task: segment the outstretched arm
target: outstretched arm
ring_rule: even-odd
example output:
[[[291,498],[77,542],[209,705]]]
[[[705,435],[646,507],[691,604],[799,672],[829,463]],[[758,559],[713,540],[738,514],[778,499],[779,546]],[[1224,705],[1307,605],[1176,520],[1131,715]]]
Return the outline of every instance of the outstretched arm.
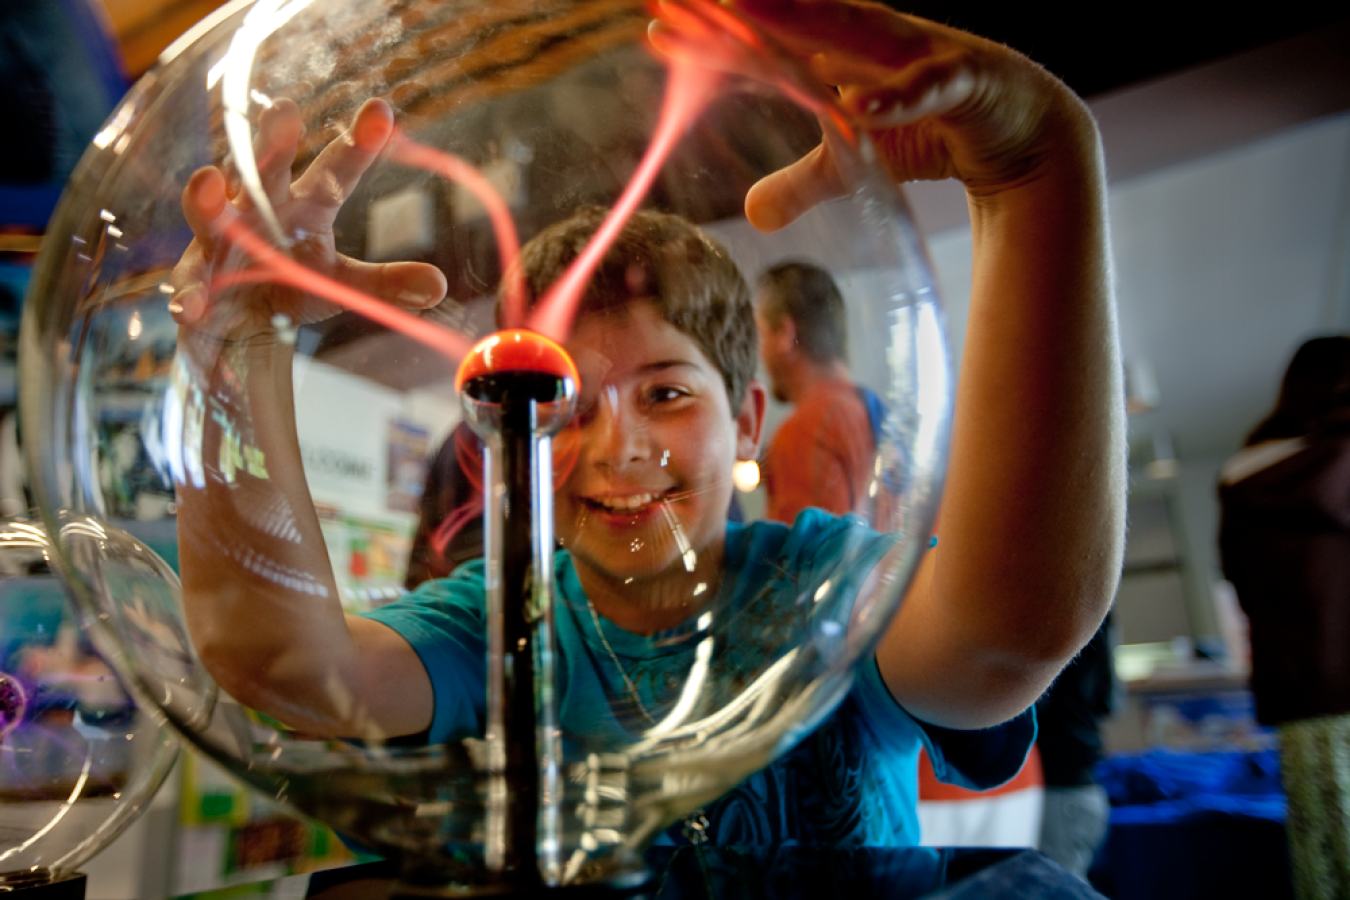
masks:
[[[736,5],[764,24],[840,92],[841,101],[866,124],[897,181],[958,177],[966,186],[973,233],[974,279],[955,413],[939,545],[927,555],[896,619],[877,650],[882,674],[896,699],[921,719],[952,727],[979,728],[1006,720],[1031,705],[1097,628],[1113,598],[1123,550],[1126,462],[1121,372],[1110,278],[1104,173],[1096,125],[1082,102],[1050,74],[1006,47],[873,4],[806,0],[736,0]],[[758,184],[747,199],[747,216],[761,228],[776,229],[841,189],[827,146]]]
[[[218,280],[250,264],[228,232],[232,222],[262,231],[248,196],[228,198],[223,172],[208,167],[194,174],[183,192],[183,209],[196,237],[173,272],[174,314],[179,326],[178,351],[207,404],[200,441],[204,478],[178,485],[180,564],[187,616],[194,644],[212,676],[236,699],[299,729],[333,735],[378,737],[419,731],[431,721],[431,685],[415,652],[400,636],[381,624],[344,615],[302,466],[295,420],[291,343],[283,337],[287,329],[325,318],[336,311],[327,301],[269,280],[223,288]],[[414,308],[434,304],[446,293],[444,276],[431,266],[407,263],[378,266],[339,256],[333,247],[333,217],[392,134],[392,113],[386,104],[373,100],[362,107],[347,132],[327,147],[294,184],[290,172],[300,137],[300,115],[295,105],[284,101],[262,115],[256,149],[264,191],[287,232],[303,236],[290,253],[311,269],[393,303]]]

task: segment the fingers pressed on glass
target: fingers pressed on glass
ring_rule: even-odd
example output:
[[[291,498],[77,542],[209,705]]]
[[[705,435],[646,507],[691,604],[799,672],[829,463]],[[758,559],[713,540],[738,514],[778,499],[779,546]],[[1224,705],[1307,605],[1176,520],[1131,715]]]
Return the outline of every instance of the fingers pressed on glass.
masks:
[[[350,127],[338,138],[327,145],[293,186],[292,195],[331,207],[335,210],[346,200],[387,143],[393,131],[393,111],[384,100],[372,99],[366,101],[357,112]]]
[[[296,157],[303,128],[299,107],[292,101],[283,98],[264,110],[259,117],[254,149],[263,190],[269,201],[275,207],[282,205],[290,196],[292,177],[291,169]],[[246,208],[247,200],[245,195],[239,199],[241,208]]]
[[[196,239],[208,250],[212,247],[220,230],[228,201],[225,177],[218,168],[211,166],[199,169],[190,177],[182,195],[182,207],[186,220]]]
[[[396,305],[413,309],[429,308],[444,299],[448,289],[448,283],[443,273],[433,265],[416,262],[370,263],[340,257],[337,262],[338,270],[335,274],[338,280],[358,290]]]
[[[976,80],[972,72],[958,60],[945,59],[916,67],[905,80],[895,80],[882,86],[848,89],[843,92],[843,103],[857,113],[865,127],[876,129],[896,127],[908,124],[930,116],[939,116],[953,111],[970,99],[975,92]]]
[[[930,25],[899,14],[889,8],[873,4],[827,4],[807,2],[782,2],[763,0],[736,0],[735,6],[749,15],[789,49],[805,58],[824,52],[861,66],[881,66],[891,70],[930,53]]]

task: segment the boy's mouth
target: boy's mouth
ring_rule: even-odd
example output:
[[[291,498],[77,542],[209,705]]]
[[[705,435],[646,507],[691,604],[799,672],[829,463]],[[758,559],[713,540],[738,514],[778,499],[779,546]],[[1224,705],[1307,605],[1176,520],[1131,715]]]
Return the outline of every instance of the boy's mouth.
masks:
[[[631,513],[643,510],[653,504],[665,501],[665,494],[651,493],[647,492],[620,496],[594,497],[584,499],[585,504],[600,511],[612,513]]]

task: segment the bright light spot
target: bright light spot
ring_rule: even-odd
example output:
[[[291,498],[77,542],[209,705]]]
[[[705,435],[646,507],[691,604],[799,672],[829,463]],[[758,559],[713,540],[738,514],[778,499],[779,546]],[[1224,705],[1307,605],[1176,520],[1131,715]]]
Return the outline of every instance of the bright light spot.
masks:
[[[693,592],[693,596],[699,596],[706,592],[707,588],[707,582],[700,582],[695,588]]]
[[[691,548],[684,552],[683,557],[684,565],[687,571],[692,573],[696,567],[697,559],[696,551]]]
[[[100,149],[105,149],[112,144],[114,139],[121,135],[131,117],[135,104],[127,104],[121,108],[113,119],[109,121],[105,128],[96,135],[92,142]]]
[[[106,222],[111,223],[116,221],[116,215],[106,209],[101,209],[99,214],[101,219]]]
[[[753,460],[743,460],[735,463],[732,473],[733,482],[738,490],[744,493],[748,493],[754,490],[760,483],[760,472],[757,463]]]
[[[831,587],[831,580],[827,580],[819,586],[814,595],[814,601],[819,602],[826,597]]]
[[[139,312],[134,312],[128,321],[127,332],[129,339],[136,340],[142,334],[143,328],[143,323]]]

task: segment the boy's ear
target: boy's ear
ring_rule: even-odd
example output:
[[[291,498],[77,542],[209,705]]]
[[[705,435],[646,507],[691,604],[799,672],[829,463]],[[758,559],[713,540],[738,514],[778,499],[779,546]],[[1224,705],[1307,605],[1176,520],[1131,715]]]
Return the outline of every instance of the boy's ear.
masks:
[[[759,446],[767,403],[767,395],[763,384],[757,379],[753,379],[747,384],[746,395],[741,408],[736,417],[737,433],[737,460],[757,460]]]

